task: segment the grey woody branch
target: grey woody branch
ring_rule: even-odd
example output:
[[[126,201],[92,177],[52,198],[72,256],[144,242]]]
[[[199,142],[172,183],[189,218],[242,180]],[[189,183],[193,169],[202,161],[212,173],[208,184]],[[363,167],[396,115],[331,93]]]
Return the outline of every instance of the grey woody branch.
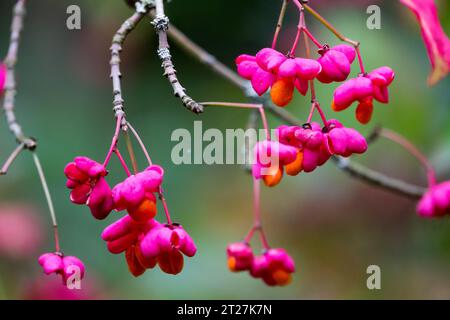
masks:
[[[121,80],[122,75],[120,69],[121,58],[120,55],[123,49],[123,45],[128,35],[137,25],[142,19],[145,13],[136,11],[134,14],[123,23],[113,37],[112,44],[110,48],[111,56],[110,64],[111,68],[111,77],[113,85],[113,110],[116,118],[122,115],[123,119],[123,124],[126,124],[124,105],[124,100],[122,95]]]
[[[22,128],[17,121],[14,110],[16,93],[15,68],[17,61],[21,32],[23,28],[23,22],[25,15],[25,8],[26,0],[18,0],[13,9],[13,17],[11,25],[11,33],[9,47],[7,55],[4,60],[7,69],[5,90],[4,95],[3,107],[9,128],[16,138],[19,143],[24,143],[26,147],[35,147],[35,140],[26,137],[23,132]]]
[[[169,25],[168,34],[176,43],[199,61],[209,67],[219,75],[223,77],[244,91],[245,95],[254,102],[263,104],[265,108],[278,118],[291,125],[301,125],[302,123],[287,111],[274,105],[267,96],[260,97],[256,95],[247,82],[242,80],[239,75],[225,65],[220,62],[213,56],[195,43],[173,25]],[[339,157],[334,157],[333,159],[339,169],[350,175],[351,177],[356,178],[364,182],[407,197],[416,199],[421,197],[425,193],[425,188],[405,182],[399,179],[393,178],[359,164],[353,162],[348,159],[344,159]]]
[[[23,27],[23,23],[25,15],[25,11],[26,0],[18,0],[13,9],[10,40],[7,54],[4,60],[7,70],[6,77],[6,81],[4,93],[3,108],[9,129],[16,139],[18,145],[8,158],[0,170],[0,175],[6,174],[9,167],[22,151],[26,149],[33,150],[35,149],[37,145],[35,139],[26,136],[23,131],[21,126],[18,122],[14,111],[15,105],[16,91],[15,68],[18,58],[18,54],[21,34]]]
[[[426,191],[425,188],[408,183],[401,180],[390,177],[356,163],[352,162],[347,158],[344,158],[335,156],[331,159],[336,163],[337,167],[347,173],[351,176],[369,184],[374,186],[379,187],[397,194],[405,196],[412,199],[420,199]]]
[[[203,112],[203,106],[186,94],[186,90],[180,82],[177,76],[177,72],[173,63],[167,36],[167,32],[169,28],[169,19],[165,14],[163,0],[155,0],[155,15],[152,23],[159,38],[158,55],[162,62],[162,67],[164,70],[164,75],[170,83],[173,89],[175,96],[179,98],[187,109],[195,113],[199,113]]]

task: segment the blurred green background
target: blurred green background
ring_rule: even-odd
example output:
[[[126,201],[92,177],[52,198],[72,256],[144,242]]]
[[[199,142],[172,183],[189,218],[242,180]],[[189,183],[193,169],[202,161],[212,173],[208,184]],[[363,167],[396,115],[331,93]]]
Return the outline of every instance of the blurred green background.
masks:
[[[386,298],[450,298],[450,223],[448,219],[424,220],[416,215],[413,201],[365,185],[346,176],[330,162],[312,174],[286,178],[276,189],[263,189],[262,199],[263,217],[270,243],[276,247],[285,247],[295,259],[298,270],[290,287],[271,288],[245,274],[232,274],[227,270],[225,248],[228,243],[240,240],[249,229],[252,219],[252,199],[251,180],[239,166],[175,165],[171,164],[171,132],[177,128],[193,129],[193,121],[202,119],[204,128],[238,128],[246,126],[248,111],[220,109],[209,110],[199,117],[187,112],[173,96],[156,55],[157,40],[147,18],[128,39],[122,56],[123,88],[128,118],[141,133],[154,161],[166,168],[165,191],[174,219],[184,225],[198,244],[198,255],[186,261],[182,274],[172,277],[154,269],[135,279],[128,272],[124,257],[110,254],[100,236],[103,228],[120,216],[114,213],[105,221],[95,221],[86,207],[72,205],[62,169],[74,156],[85,155],[101,161],[108,149],[113,129],[111,83],[109,77],[109,48],[113,33],[132,12],[121,0],[41,0],[29,2],[17,73],[19,83],[16,113],[26,132],[39,139],[39,153],[45,169],[59,218],[62,246],[65,252],[79,257],[88,265],[84,297],[131,299],[203,299],[266,298],[270,299],[351,298],[377,299]],[[431,157],[441,180],[450,179],[450,78],[430,89],[425,81],[430,67],[418,27],[412,14],[397,1],[362,1],[312,0],[312,4],[348,37],[360,40],[367,69],[389,64],[398,75],[390,90],[391,102],[388,106],[376,104],[373,124],[363,128],[354,120],[353,109],[333,115],[328,107],[335,85],[318,85],[318,96],[327,113],[367,134],[376,123],[394,129],[409,138]],[[175,0],[165,7],[171,21],[202,46],[234,69],[234,58],[241,53],[253,53],[270,44],[281,1],[239,0],[218,1],[196,0],[185,1]],[[8,175],[0,179],[0,214],[26,204],[34,215],[38,215],[44,228],[45,239],[29,254],[19,258],[0,253],[0,298],[47,298],[38,285],[57,277],[43,275],[37,263],[38,254],[53,249],[49,216],[42,190],[30,155],[24,152],[12,167]],[[246,101],[241,92],[173,45],[173,56],[182,82],[196,100]],[[424,172],[414,158],[392,143],[380,140],[356,160],[387,173],[421,185],[426,183]],[[9,34],[10,14],[14,0],[0,2],[0,53],[6,54]],[[82,31],[69,31],[66,27],[66,7],[71,4],[80,5],[82,12]],[[279,50],[287,50],[294,36],[297,17],[294,7],[290,7]],[[382,9],[382,30],[366,29],[366,5],[377,3]],[[382,290],[369,291],[366,287],[366,267],[372,264],[380,265],[382,272]],[[5,159],[15,145],[3,119],[0,123],[0,159]],[[301,119],[305,119],[309,110],[308,99],[298,96],[287,109]],[[331,44],[338,43],[329,32],[307,15],[307,21],[318,38]],[[450,3],[441,0],[441,16],[446,30],[450,32]],[[109,178],[111,183],[120,181],[125,176],[113,160]],[[281,123],[270,115],[269,120],[272,127]]]

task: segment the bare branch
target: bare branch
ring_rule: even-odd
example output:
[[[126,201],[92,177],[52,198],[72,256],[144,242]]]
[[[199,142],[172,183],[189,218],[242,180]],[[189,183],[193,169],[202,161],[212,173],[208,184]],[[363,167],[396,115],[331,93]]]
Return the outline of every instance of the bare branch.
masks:
[[[411,184],[395,178],[390,177],[356,163],[350,161],[349,159],[335,156],[331,159],[336,163],[337,167],[347,173],[351,176],[369,184],[392,192],[413,199],[419,199],[422,197],[426,190],[425,188]]]
[[[35,141],[26,137],[23,132],[22,128],[17,121],[14,110],[15,104],[16,89],[15,72],[15,68],[18,57],[18,53],[21,33],[23,26],[23,22],[25,15],[25,8],[26,0],[18,0],[13,10],[13,17],[11,25],[11,31],[9,47],[7,55],[4,60],[4,62],[7,68],[6,81],[4,96],[3,107],[9,128],[19,143],[25,143],[26,148],[31,148],[35,147]]]
[[[123,97],[122,97],[121,80],[122,75],[120,69],[120,65],[121,61],[120,54],[123,49],[123,45],[128,35],[137,25],[141,21],[145,14],[136,11],[133,15],[124,22],[118,30],[113,37],[112,44],[110,48],[111,54],[110,67],[111,65],[111,74],[110,74],[113,84],[113,94],[114,98],[113,103],[113,108],[116,118],[123,117],[123,124],[126,123],[124,107],[123,105],[124,101]]]
[[[1,175],[6,174],[10,166],[24,149],[34,150],[37,146],[36,140],[28,137],[24,134],[22,128],[18,122],[14,111],[16,92],[15,68],[18,58],[18,54],[21,34],[23,27],[23,23],[26,11],[25,8],[26,0],[18,0],[13,9],[13,15],[11,25],[11,32],[9,46],[7,54],[4,60],[7,70],[3,104],[3,108],[9,129],[16,139],[18,146],[7,159],[0,172]]]
[[[195,113],[199,113],[203,112],[203,106],[186,94],[186,89],[181,84],[177,76],[177,72],[173,63],[167,36],[167,32],[169,28],[169,20],[164,11],[164,5],[163,0],[155,0],[156,14],[152,23],[158,35],[159,40],[158,53],[159,58],[162,60],[162,66],[164,70],[164,75],[169,81],[174,91],[174,95],[179,98],[180,98],[184,106],[189,110]]]
[[[0,175],[6,175],[10,166],[14,162],[21,152],[25,149],[25,145],[24,143],[20,143],[14,150],[7,159],[3,166],[1,167],[0,171]]]

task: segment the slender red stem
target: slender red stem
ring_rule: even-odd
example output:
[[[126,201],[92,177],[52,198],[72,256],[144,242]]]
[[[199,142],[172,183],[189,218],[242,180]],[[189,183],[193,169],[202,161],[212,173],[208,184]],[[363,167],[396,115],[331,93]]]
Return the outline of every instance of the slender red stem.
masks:
[[[435,171],[433,167],[427,157],[414,145],[408,140],[404,137],[397,133],[391,130],[382,128],[379,134],[383,137],[392,141],[400,145],[404,148],[417,159],[419,160],[424,167],[427,173],[428,183],[430,188],[436,184],[436,176]]]
[[[316,100],[315,105],[315,106],[317,110],[318,111],[324,125],[327,126],[327,120],[325,115],[319,103]]]
[[[310,123],[312,120],[313,115],[315,111],[316,110],[317,110],[319,114],[324,125],[325,126],[327,126],[327,119],[320,105],[317,101],[313,101],[309,115],[307,121],[307,123]]]
[[[254,220],[253,225],[249,232],[245,237],[244,242],[249,243],[257,231],[259,232],[260,236],[261,243],[264,249],[270,249],[270,246],[267,240],[265,233],[263,229],[262,224],[260,205],[260,192],[261,194],[260,181],[253,177],[253,204]]]
[[[315,103],[314,101],[311,105],[310,112],[306,122],[309,123],[311,123],[314,113],[316,109],[315,104]]]
[[[161,202],[162,202],[166,218],[168,224],[171,225],[172,223],[171,217],[168,208],[167,203],[165,199],[162,187],[160,187],[159,190],[159,197]]]
[[[55,226],[54,224],[53,229],[54,238],[55,246],[55,252],[61,252],[59,236],[59,231],[58,226]]]
[[[131,173],[124,159],[119,151],[120,150],[116,147],[113,151],[116,155],[120,162],[127,175],[127,176],[131,176]]]
[[[261,190],[260,185],[260,181],[254,177],[253,178],[253,196],[254,204],[253,202],[254,208],[254,225],[260,227],[261,225],[261,221],[260,202],[260,196]]]
[[[295,55],[295,53],[297,49],[299,41],[301,35],[303,30],[302,28],[298,28],[297,31],[297,33],[292,47],[290,51],[289,52],[289,56]]]
[[[314,36],[309,30],[306,26],[303,29],[303,30],[305,33],[318,48],[322,48],[323,46]]]
[[[295,38],[294,43],[289,53],[289,55],[295,55],[302,32],[305,32],[306,36],[308,36],[314,43],[318,48],[322,48],[322,46],[318,40],[313,36],[311,32],[307,29],[305,19],[303,7],[299,7],[299,20],[297,28],[297,33]]]
[[[254,228],[258,230],[259,231],[262,244],[265,249],[269,249],[270,247],[269,245],[262,226],[261,212],[260,203],[260,196],[261,192],[260,181],[254,177],[253,178],[253,182],[254,204]]]
[[[311,99],[312,103],[310,113],[308,117],[307,123],[311,123],[315,110],[317,110],[325,126],[327,125],[327,119],[316,98],[316,94],[314,80],[313,78],[311,81],[309,81],[311,93]],[[309,42],[307,37],[308,33],[305,32],[304,43],[305,41],[306,54],[307,58],[311,58],[311,52]],[[305,30],[307,30],[306,23],[305,19],[303,17],[302,21],[303,27],[304,25]]]
[[[297,0],[293,0],[293,3],[297,6],[299,10],[303,10],[303,5]]]
[[[263,107],[262,106],[258,108],[259,112],[261,116],[262,123],[266,133],[266,138],[267,140],[271,140],[271,138],[269,130],[268,123],[265,112]]]
[[[312,113],[311,115],[310,113],[309,123],[312,118],[312,115],[314,113],[315,107],[314,103],[316,102],[316,93],[314,79],[310,80],[309,83],[311,94],[311,100],[313,103]],[[311,56],[311,50],[307,35],[305,32],[304,36],[304,40],[306,53],[306,57],[309,59]],[[306,22],[304,18],[304,16],[302,20],[302,24],[306,29]]]
[[[121,125],[123,117],[123,114],[120,114],[116,119],[116,126],[114,134],[111,145],[104,162],[103,164],[105,168],[106,168],[114,151],[115,147],[116,148],[119,137]]]
[[[278,40],[279,34],[281,30],[287,7],[288,1],[290,0],[283,0],[282,8],[281,9],[277,24],[272,43],[272,49],[275,49]]]
[[[261,242],[265,250],[266,248],[266,250],[270,249],[270,246],[268,242],[267,238],[263,229],[261,228],[260,227],[259,231]]]
[[[257,229],[257,228],[254,227],[256,226],[252,226],[252,227],[244,239],[244,242],[248,244],[249,244],[254,235],[254,234]]]
[[[367,73],[365,71],[365,69],[362,57],[359,46],[355,48],[357,55],[358,61],[360,68],[361,73],[363,74]]]

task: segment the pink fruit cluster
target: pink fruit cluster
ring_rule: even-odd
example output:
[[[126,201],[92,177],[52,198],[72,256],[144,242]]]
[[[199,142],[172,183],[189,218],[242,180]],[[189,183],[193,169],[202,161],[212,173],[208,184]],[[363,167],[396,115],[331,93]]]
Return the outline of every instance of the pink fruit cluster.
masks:
[[[195,256],[196,250],[194,242],[183,228],[177,224],[161,224],[154,219],[157,213],[157,198],[163,181],[164,171],[159,165],[151,165],[143,171],[130,176],[118,184],[111,190],[105,178],[108,172],[103,165],[86,157],[78,157],[66,166],[67,187],[72,190],[70,198],[73,203],[87,205],[96,219],[105,219],[113,210],[120,211],[127,210],[127,215],[115,222],[105,229],[101,238],[106,241],[108,250],[114,254],[124,253],[130,271],[135,277],[143,274],[145,270],[155,267],[157,263],[164,272],[174,274],[181,272],[183,265],[183,254],[189,257]]]
[[[292,280],[292,273],[295,272],[295,264],[293,260],[284,249],[278,248],[271,248],[264,251],[262,255],[254,256],[252,249],[247,243],[241,242],[229,244],[227,250],[228,267],[233,272],[248,271],[252,277],[262,279],[268,286],[283,286],[289,284]]]
[[[135,220],[139,222],[144,222],[156,216],[156,198],[154,194],[158,192],[162,182],[164,173],[163,169],[160,166],[152,165],[145,170],[129,177],[122,182],[116,185],[112,190],[112,194],[116,211],[127,210],[128,214]]]
[[[332,105],[332,109],[335,111],[341,111],[346,109],[355,102],[359,102],[356,111],[356,119],[363,124],[367,124],[371,119],[373,111],[373,101],[376,100],[382,103],[389,103],[389,95],[388,88],[394,79],[395,75],[394,71],[388,67],[381,67],[367,74],[363,74],[355,78],[350,79],[335,90]]]
[[[69,163],[64,170],[67,180],[66,186],[71,190],[70,199],[73,203],[78,204],[87,205],[90,209],[93,216],[97,219],[105,219],[114,209],[118,211],[126,210],[131,217],[137,221],[144,222],[152,218],[156,215],[156,198],[154,194],[158,191],[163,179],[164,170],[159,166],[153,165],[141,172],[128,177],[122,182],[118,184],[111,190],[111,189],[105,178],[108,173],[104,165],[97,162],[86,157],[76,157],[73,162]]]
[[[265,141],[258,142],[255,146],[255,162],[252,167],[252,174],[257,179],[263,179],[267,186],[274,186],[278,184],[283,176],[284,167],[289,173],[292,162],[293,163],[297,160],[298,150],[294,147],[275,141],[263,140]]]
[[[158,264],[161,270],[169,274],[177,274],[182,271],[184,259],[183,254],[189,257],[195,256],[196,251],[196,247],[192,239],[182,227],[176,224],[168,225],[164,225],[153,219],[143,222],[139,222],[132,219],[129,214],[109,226],[102,232],[102,239],[106,241],[108,249],[112,254],[119,254],[125,252],[126,259],[130,272],[136,277],[141,275],[148,269],[152,269]]]
[[[66,186],[71,190],[70,199],[74,204],[86,205],[90,208],[92,215],[97,219],[105,219],[114,208],[114,204],[110,188],[105,179],[107,172],[106,168],[101,164],[86,157],[77,157],[65,167],[64,172],[67,178]]]
[[[327,126],[322,127],[317,123],[306,124],[301,127],[295,126],[281,126],[277,128],[278,141],[263,141],[258,143],[255,147],[255,163],[253,166],[253,176],[258,179],[262,179],[267,186],[275,186],[281,181],[284,170],[289,175],[294,176],[302,172],[311,172],[328,161],[332,155],[336,155],[344,157],[348,157],[354,154],[363,154],[367,149],[367,143],[365,139],[359,132],[352,128],[345,127],[338,121],[333,119],[328,121]]]
[[[264,48],[257,53],[256,56],[246,55],[240,55],[236,60],[238,72],[243,78],[250,80],[253,88],[258,95],[262,95],[267,92],[271,87],[271,96],[274,103],[279,106],[284,107],[292,100],[294,89],[295,87],[304,96],[308,90],[308,81],[314,79],[321,72],[322,68],[319,62],[311,59],[306,59],[287,56],[271,48]]]
[[[430,187],[418,204],[417,210],[420,215],[424,217],[441,217],[450,214],[450,181],[447,181]]]
[[[60,253],[45,253],[39,257],[38,262],[43,267],[44,273],[48,275],[53,273],[62,275],[63,284],[66,285],[70,277],[70,276],[78,274],[80,278],[77,280],[81,280],[84,276],[85,271],[85,267],[82,261],[76,257],[72,256],[65,256]]]
[[[316,60],[296,57],[289,54],[285,55],[275,49],[267,48],[262,49],[254,56],[243,54],[236,58],[237,70],[240,76],[250,81],[253,88],[258,95],[264,95],[270,88],[270,93],[273,103],[281,107],[287,106],[292,100],[295,87],[304,96],[309,90],[309,81],[316,79],[325,84],[346,81],[351,72],[351,66],[356,56],[356,50],[351,46],[343,44],[330,48],[327,44],[317,51],[321,56]],[[389,97],[387,89],[394,79],[395,75],[392,69],[388,67],[381,67],[369,73],[361,72],[358,77],[349,80],[345,82],[335,90],[332,106],[333,111],[340,111],[347,108],[356,101],[359,103],[356,112],[356,117],[359,122],[366,124],[370,121],[373,111],[373,99],[383,103],[388,103]]]

